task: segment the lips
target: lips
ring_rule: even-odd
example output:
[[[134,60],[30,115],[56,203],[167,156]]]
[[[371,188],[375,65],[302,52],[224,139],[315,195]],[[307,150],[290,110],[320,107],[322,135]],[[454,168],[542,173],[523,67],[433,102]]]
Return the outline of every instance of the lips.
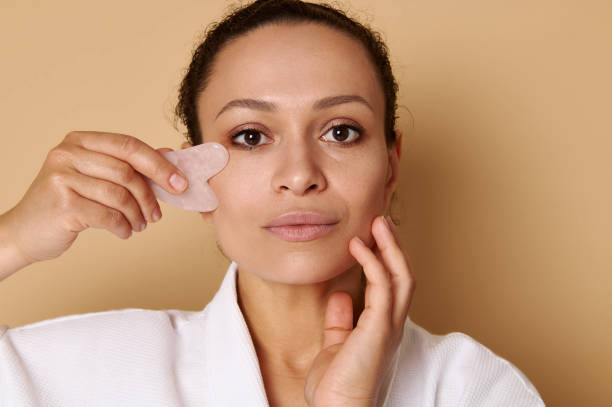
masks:
[[[338,222],[338,220],[330,216],[314,212],[290,212],[273,219],[263,227],[273,235],[286,241],[297,242],[313,240],[323,236],[332,231],[335,226]]]
[[[289,212],[273,219],[263,227],[266,228],[284,226],[309,225],[329,225],[338,223],[338,220],[330,216],[315,212]]]

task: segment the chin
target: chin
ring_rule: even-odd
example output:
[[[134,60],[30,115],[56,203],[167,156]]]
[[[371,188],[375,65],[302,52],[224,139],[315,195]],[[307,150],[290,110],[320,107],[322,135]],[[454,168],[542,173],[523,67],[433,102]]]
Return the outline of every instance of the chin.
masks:
[[[285,284],[302,285],[319,283],[333,279],[355,265],[356,261],[352,255],[347,251],[342,254],[335,254],[329,251],[324,254],[320,254],[307,251],[302,252],[286,252],[281,255],[276,254],[269,257],[259,264],[255,264],[251,259],[243,264],[236,260],[240,269],[250,272],[267,281]]]

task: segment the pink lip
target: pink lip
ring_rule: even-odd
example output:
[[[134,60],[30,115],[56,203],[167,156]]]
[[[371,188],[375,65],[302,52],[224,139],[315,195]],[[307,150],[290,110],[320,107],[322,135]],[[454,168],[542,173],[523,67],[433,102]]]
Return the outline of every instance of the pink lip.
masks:
[[[314,212],[290,212],[275,218],[263,227],[272,234],[284,240],[291,241],[307,241],[316,239],[330,232],[338,221],[338,220],[329,216]]]

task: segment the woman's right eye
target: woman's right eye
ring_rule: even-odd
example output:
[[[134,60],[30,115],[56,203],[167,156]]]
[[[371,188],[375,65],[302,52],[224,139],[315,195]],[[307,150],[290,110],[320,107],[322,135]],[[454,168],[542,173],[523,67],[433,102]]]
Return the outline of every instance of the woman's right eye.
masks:
[[[259,144],[259,142],[266,136],[262,133],[254,129],[245,129],[240,131],[231,137],[232,141],[232,144],[246,150],[251,150],[260,146],[267,143]]]

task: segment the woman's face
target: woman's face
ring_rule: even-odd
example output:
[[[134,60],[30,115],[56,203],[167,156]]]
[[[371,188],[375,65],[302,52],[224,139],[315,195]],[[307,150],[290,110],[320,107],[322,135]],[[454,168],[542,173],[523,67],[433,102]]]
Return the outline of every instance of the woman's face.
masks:
[[[227,148],[230,156],[227,166],[208,182],[220,201],[217,209],[202,216],[214,224],[222,250],[244,270],[253,273],[266,280],[290,284],[306,284],[332,279],[357,263],[348,250],[348,242],[355,234],[371,245],[373,239],[370,230],[373,217],[384,213],[396,184],[400,147],[387,149],[384,134],[384,96],[375,71],[362,45],[345,34],[318,24],[282,24],[265,26],[231,41],[217,56],[210,80],[198,100],[198,112],[204,142],[219,142]],[[319,212],[337,221],[324,236],[305,241],[290,241],[273,234],[263,226],[278,216],[295,211]],[[253,99],[260,102],[236,102],[228,106],[229,101]],[[327,98],[352,95],[338,100]]]

